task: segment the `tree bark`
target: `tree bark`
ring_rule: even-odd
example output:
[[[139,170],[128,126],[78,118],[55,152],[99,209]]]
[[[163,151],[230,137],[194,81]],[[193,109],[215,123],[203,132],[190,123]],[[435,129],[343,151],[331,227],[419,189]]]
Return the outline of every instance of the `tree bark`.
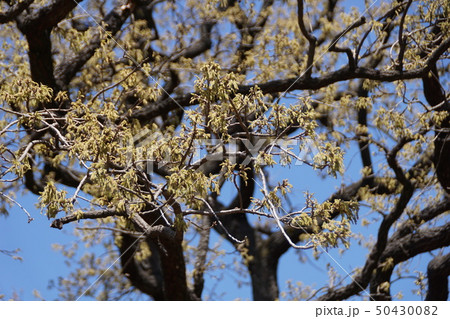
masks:
[[[450,254],[435,257],[428,265],[427,273],[428,279],[428,291],[425,300],[428,301],[444,301],[448,299],[449,290],[448,287],[448,277],[450,274]]]

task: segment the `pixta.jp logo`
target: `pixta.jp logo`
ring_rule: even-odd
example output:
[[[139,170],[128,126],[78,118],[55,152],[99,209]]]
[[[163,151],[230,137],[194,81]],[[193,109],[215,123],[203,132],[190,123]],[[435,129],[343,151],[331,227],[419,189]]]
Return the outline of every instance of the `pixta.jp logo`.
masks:
[[[269,165],[266,155],[270,155],[278,164],[299,166],[305,163],[312,164],[315,156],[319,151],[318,143],[313,139],[307,136],[280,139],[261,137],[255,137],[251,140],[242,138],[232,139],[225,143],[220,139],[195,139],[183,148],[173,143],[178,138],[174,135],[158,133],[145,129],[131,138],[127,141],[127,164],[135,166],[150,173],[169,168],[173,165],[179,165],[181,151],[185,167],[199,168],[208,162],[215,161],[222,162],[227,159],[230,163],[238,163],[244,165],[248,165],[252,162],[262,166]]]

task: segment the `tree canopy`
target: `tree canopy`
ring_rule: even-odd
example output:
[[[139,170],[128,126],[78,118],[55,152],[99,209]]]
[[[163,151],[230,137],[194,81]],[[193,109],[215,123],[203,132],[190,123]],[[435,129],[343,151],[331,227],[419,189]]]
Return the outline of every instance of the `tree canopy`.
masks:
[[[391,283],[404,275],[411,260],[426,253],[429,257],[428,271],[413,278],[423,286],[427,300],[447,300],[448,292],[450,225],[447,218],[450,210],[450,108],[447,91],[449,86],[450,2],[443,0],[367,1],[359,9],[347,1],[331,0],[224,0],[198,1],[140,0],[116,1],[26,0],[0,2],[0,104],[0,210],[6,216],[11,205],[20,205],[24,190],[36,195],[36,201],[54,231],[76,222],[76,234],[88,245],[103,244],[108,254],[78,256],[77,245],[60,248],[67,258],[75,259],[77,267],[71,275],[55,283],[62,299],[75,299],[82,294],[101,299],[119,299],[128,296],[146,296],[155,300],[201,300],[209,297],[204,295],[208,272],[221,272],[224,266],[221,245],[228,241],[235,249],[235,270],[249,275],[254,300],[278,300],[281,294],[277,274],[279,259],[290,250],[309,251],[319,263],[326,249],[352,249],[349,242],[369,249],[364,264],[352,266],[351,279],[319,283],[315,289],[296,290],[287,297],[293,299],[344,300],[350,298],[392,300]],[[293,185],[311,183],[302,179],[300,171],[314,170],[328,192],[327,200],[320,202],[312,192],[299,193]],[[350,170],[344,165],[353,148],[358,150],[361,169]],[[370,237],[352,230],[353,225],[376,225]],[[338,188],[329,188],[330,177],[343,181]],[[103,284],[90,288],[89,282],[93,277]]]

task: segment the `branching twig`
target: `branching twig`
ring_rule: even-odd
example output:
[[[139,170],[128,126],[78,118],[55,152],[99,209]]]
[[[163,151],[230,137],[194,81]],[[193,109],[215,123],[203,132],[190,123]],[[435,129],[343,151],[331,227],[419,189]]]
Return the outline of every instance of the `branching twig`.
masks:
[[[82,187],[85,183],[87,181],[89,174],[89,170],[87,173],[80,182],[75,192],[70,201],[72,204],[75,203],[77,197],[79,192],[80,192]]]
[[[356,61],[353,53],[351,49],[347,47],[346,48],[342,48],[337,46],[337,42],[347,33],[356,28],[364,24],[366,21],[364,16],[361,16],[361,18],[353,23],[348,27],[337,35],[333,40],[331,43],[330,47],[328,49],[329,51],[338,52],[345,52],[347,55],[349,63],[349,68],[353,71],[356,67]]]
[[[302,33],[308,41],[309,42],[309,46],[307,60],[306,70],[304,74],[306,78],[307,78],[311,77],[313,62],[314,64],[314,58],[317,40],[315,36],[307,30],[303,19],[304,17],[304,4],[303,0],[297,0],[298,8],[298,24],[300,29]]]
[[[210,204],[204,199],[200,197],[194,197],[197,199],[203,202],[207,207],[211,213],[215,218],[220,226],[224,231],[227,236],[233,241],[237,243],[241,244],[245,242],[245,240],[239,240],[230,234],[223,224],[222,223],[215,212],[214,211]]]
[[[63,225],[82,219],[97,219],[109,217],[114,216],[127,216],[126,212],[119,212],[115,210],[107,209],[102,210],[98,210],[90,211],[83,212],[81,216],[78,214],[74,214],[68,215],[58,219],[53,220],[50,227],[59,229],[63,229]]]
[[[309,249],[314,247],[314,245],[313,244],[301,246],[297,245],[294,243],[286,232],[277,213],[276,214],[276,209],[272,202],[269,198],[269,193],[267,189],[267,185],[265,175],[261,168],[260,170],[259,170],[263,185],[262,190],[266,200],[268,201],[273,218],[275,219],[280,230],[286,239],[293,248],[300,249]]]
[[[402,138],[391,150],[391,151],[387,153],[387,161],[389,165],[393,170],[399,182],[406,187],[412,188],[412,184],[411,182],[406,176],[404,172],[400,166],[397,161],[397,155],[398,153],[403,147],[405,145],[413,140],[412,138]]]

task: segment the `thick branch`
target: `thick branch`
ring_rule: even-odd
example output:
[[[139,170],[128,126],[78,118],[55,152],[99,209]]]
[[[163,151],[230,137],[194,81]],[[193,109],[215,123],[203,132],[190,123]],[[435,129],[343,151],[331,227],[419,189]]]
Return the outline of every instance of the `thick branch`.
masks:
[[[80,215],[74,214],[68,215],[58,219],[53,220],[50,227],[60,229],[62,229],[64,225],[82,219],[95,219],[104,218],[112,216],[126,216],[125,212],[121,213],[117,211],[108,209],[103,210],[91,211],[84,212],[80,219]]]
[[[413,233],[419,226],[448,211],[450,211],[450,199],[447,198],[440,202],[431,206],[425,208],[418,214],[413,216],[409,219],[401,224],[397,229],[395,233],[391,236],[390,241],[394,242],[409,234]]]
[[[308,78],[305,75],[299,78],[292,78],[280,80],[275,80],[262,83],[257,83],[253,85],[242,85],[238,87],[237,93],[247,95],[253,87],[258,86],[264,94],[278,93],[282,92],[300,90],[317,90],[335,83],[355,79],[368,79],[387,82],[420,78],[427,72],[428,68],[426,67],[419,69],[401,72],[390,70],[383,71],[362,67],[358,67],[354,70],[349,70],[351,69],[347,66],[335,71],[324,75],[318,78]],[[195,103],[192,99],[192,92],[184,95],[149,105],[133,113],[130,117],[137,120],[147,121],[172,111],[177,108],[195,105]]]
[[[354,278],[352,282],[346,286],[336,290],[332,290],[319,298],[319,300],[341,300],[349,298],[351,296],[356,294],[364,289],[369,283],[373,271],[376,267],[380,258],[386,247],[388,233],[393,223],[400,217],[407,205],[413,194],[413,189],[405,186],[394,208],[389,215],[384,218],[379,228],[376,245],[373,248],[368,257],[365,265],[360,274]]]
[[[0,24],[6,23],[12,21],[19,15],[27,8],[31,5],[30,4],[35,0],[23,0],[25,1],[19,2],[10,7],[8,11],[0,13]]]
[[[419,254],[450,245],[450,223],[447,223],[446,225],[429,229],[420,230],[405,236],[400,239],[390,240],[380,259],[380,263],[378,266],[373,279],[371,282],[371,295],[378,300],[391,300],[389,289],[381,292],[378,288],[383,282],[389,282],[395,265],[412,258]],[[392,266],[385,270],[383,263],[390,258],[392,258]]]
[[[56,83],[53,74],[53,64],[52,49],[50,37],[50,30],[45,29],[40,31],[25,33],[29,48],[28,53],[30,65],[31,76],[34,81],[45,85],[52,88],[56,88]]]
[[[450,274],[450,254],[448,254],[444,256],[438,256],[433,259],[428,265],[427,273],[428,277],[428,291],[425,300],[428,301],[434,301],[438,300],[447,301],[449,292],[448,285],[448,277]]]
[[[377,70],[372,68],[358,67],[353,70],[347,66],[333,72],[328,73],[318,78],[311,78],[305,75],[299,78],[294,78],[279,80],[275,80],[263,83],[259,83],[252,85],[243,85],[239,86],[237,93],[244,94],[248,94],[251,88],[258,86],[264,94],[276,93],[299,90],[316,90],[335,83],[355,79],[367,79],[379,81],[390,82],[412,79],[421,78],[428,73],[432,66],[439,58],[450,46],[450,39],[447,39],[431,54],[426,62],[425,67],[418,69],[400,72],[395,70]],[[181,96],[172,98],[149,105],[133,113],[130,117],[136,119],[143,121],[148,121],[156,117],[170,112],[177,108],[191,106],[195,103],[192,99],[192,92]]]
[[[448,38],[445,40],[431,53],[426,61],[426,71],[430,71],[437,62],[442,55],[449,49],[450,45],[450,38]]]
[[[434,161],[437,177],[444,190],[450,195],[450,165],[447,164],[450,162],[450,114],[439,125],[435,124],[435,137],[434,144],[435,148]],[[429,71],[422,77],[424,93],[427,102],[437,111],[450,111],[450,105],[447,99],[445,90],[440,83],[436,63],[438,57],[440,52],[444,53],[441,49],[449,46],[450,41],[448,39],[439,45],[429,57]],[[431,31],[435,34],[436,38],[441,32],[440,28],[436,27]]]
[[[178,301],[199,299],[189,290],[187,285],[186,270],[186,266],[183,251],[182,239],[175,238],[171,239],[164,237],[156,238],[161,244],[157,246],[161,261],[161,267],[163,271],[165,300]]]
[[[44,172],[42,178],[44,179],[50,173],[54,174],[53,179],[57,182],[70,187],[77,188],[80,183],[82,179],[82,174],[68,167],[61,165],[53,165],[47,162],[44,167]]]
[[[250,224],[246,214],[235,214],[220,217],[220,221],[230,234],[241,240],[246,239],[247,245],[240,249],[246,249],[246,254],[250,259],[246,260],[252,281],[253,300],[275,300],[278,296],[277,273],[276,274],[278,260],[271,259],[268,253],[268,248],[258,235],[256,230]],[[255,185],[253,169],[247,172],[248,181],[246,183],[241,177],[240,184],[240,191],[244,197],[237,195],[234,199],[227,208],[232,208],[242,206],[241,208],[246,209],[250,203],[250,197],[254,190]],[[212,203],[215,211],[221,210],[223,206],[220,202]],[[222,228],[216,226],[215,230],[224,235],[225,234]],[[226,237],[233,245],[238,246],[237,242],[232,242],[229,237]]]
[[[72,222],[81,220],[86,219],[97,219],[109,217],[114,216],[129,216],[128,212],[121,212],[114,210],[108,209],[103,210],[91,211],[83,212],[81,216],[78,214],[74,214],[68,215],[58,219],[53,220],[51,224],[52,228],[62,229],[64,225]],[[169,239],[173,239],[175,236],[175,232],[171,228],[162,225],[150,226],[143,220],[143,218],[136,214],[133,214],[131,217],[136,224],[140,229],[143,232],[149,237],[152,238],[163,237]]]
[[[407,12],[413,0],[409,0],[403,13],[401,19],[399,29],[399,37],[398,41],[399,45],[399,53],[397,63],[397,70],[402,71],[403,69],[403,61],[404,55],[406,48],[406,43],[407,45],[406,39],[403,35],[403,31]]]
[[[207,215],[202,217],[202,223],[200,231],[199,229],[200,238],[199,242],[197,246],[197,254],[195,263],[195,267],[193,276],[194,284],[194,293],[200,300],[204,285],[204,274],[206,266],[206,261],[207,255],[209,248],[209,241],[211,229],[211,217]]]
[[[306,69],[304,73],[304,77],[309,78],[311,77],[312,71],[312,67],[314,62],[315,50],[317,42],[317,40],[315,36],[307,30],[304,21],[304,4],[303,0],[297,0],[298,8],[298,24],[302,34],[303,34],[308,41],[310,43],[309,44]]]
[[[350,69],[355,69],[356,67],[356,63],[354,55],[352,51],[349,47],[343,48],[337,46],[337,43],[341,37],[342,37],[353,29],[358,27],[364,24],[366,21],[364,16],[363,16],[358,20],[356,21],[336,36],[333,40],[329,48],[329,51],[338,52],[343,52],[347,54]]]
[[[200,35],[199,39],[183,50],[178,54],[172,57],[171,60],[173,62],[178,61],[181,57],[188,58],[192,58],[196,57],[201,54],[210,49],[212,45],[211,34],[211,30],[215,23],[211,22],[204,22],[200,27]]]
[[[19,17],[18,22],[19,27],[24,34],[31,33],[38,33],[44,30],[53,28],[55,26],[71,12],[82,0],[77,1],[75,0],[55,0],[50,4],[44,7],[40,7],[40,8],[33,11],[29,14]]]
[[[122,234],[120,236],[119,245],[120,257],[123,274],[129,279],[133,286],[150,296],[155,300],[164,300],[163,283],[163,276],[157,246],[153,241],[149,239],[146,241],[152,253],[149,257],[144,260],[138,260],[134,257],[139,247],[138,243],[134,237]]]
[[[33,169],[31,168],[25,172],[24,177],[25,181],[24,182],[25,187],[34,194],[40,196],[42,191],[44,191],[44,187],[41,183],[37,182],[34,176]]]
[[[25,35],[29,46],[28,53],[30,64],[31,78],[36,82],[41,83],[56,90],[56,83],[53,72],[53,64],[52,47],[50,37],[51,29],[65,17],[70,12],[76,7],[77,2],[72,0],[57,0],[46,6],[34,10],[30,13],[20,15],[17,19],[17,24],[22,33]]]
[[[75,75],[94,54],[96,50],[100,47],[102,36],[98,33],[93,36],[89,43],[88,42],[78,54],[62,61],[61,64],[56,67],[55,74],[57,84],[64,89],[68,85]],[[110,36],[114,36],[121,28],[123,24],[130,15],[130,10],[127,8],[124,9],[120,8],[116,8],[106,15],[103,21],[101,22],[104,27],[103,31],[108,32]]]
[[[370,149],[369,136],[367,130],[368,125],[367,122],[368,111],[367,108],[359,108],[357,112],[357,117],[358,123],[361,127],[365,129],[362,133],[358,134],[358,144],[360,152],[363,167],[369,171],[369,177],[367,180],[367,185],[372,189],[374,182],[374,172],[372,164],[372,159]],[[368,97],[368,91],[362,88],[362,83],[361,83],[358,91],[358,97]]]
[[[406,188],[412,189],[412,183],[403,170],[397,161],[397,155],[398,153],[405,145],[413,140],[412,138],[402,138],[391,150],[386,156],[387,160],[387,162],[391,168],[394,172],[397,180]]]

